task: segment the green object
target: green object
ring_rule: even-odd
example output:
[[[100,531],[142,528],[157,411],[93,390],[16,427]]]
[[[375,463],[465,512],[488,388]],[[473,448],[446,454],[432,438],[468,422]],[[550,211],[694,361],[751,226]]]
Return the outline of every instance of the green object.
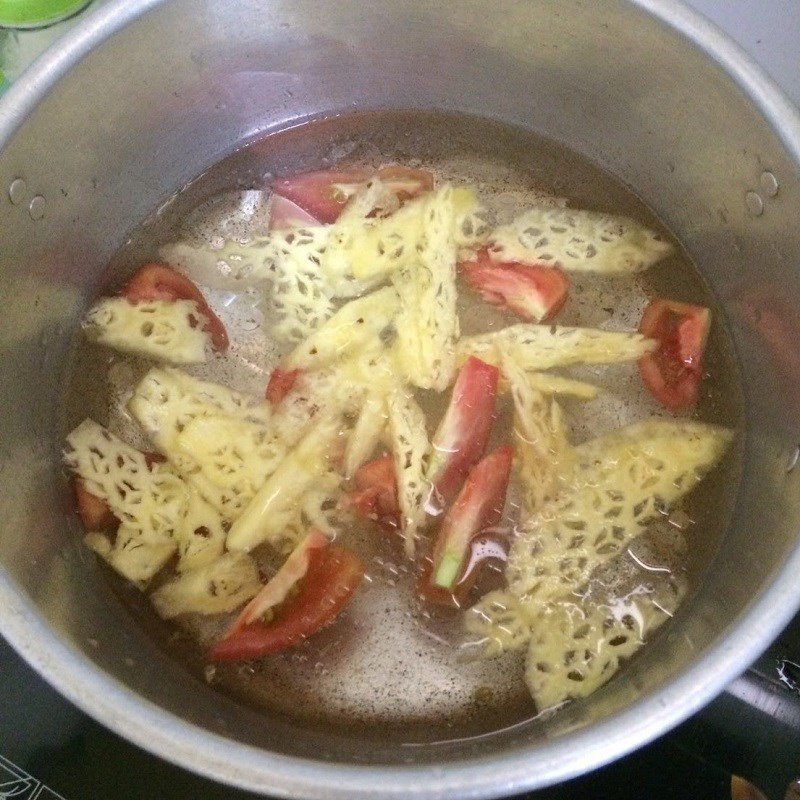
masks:
[[[0,0],[0,26],[15,28],[33,28],[46,26],[64,19],[76,13],[89,4],[90,0]]]
[[[451,589],[455,583],[461,567],[461,559],[455,554],[451,552],[445,552],[442,558],[439,566],[436,570],[434,584],[438,587],[446,589]]]

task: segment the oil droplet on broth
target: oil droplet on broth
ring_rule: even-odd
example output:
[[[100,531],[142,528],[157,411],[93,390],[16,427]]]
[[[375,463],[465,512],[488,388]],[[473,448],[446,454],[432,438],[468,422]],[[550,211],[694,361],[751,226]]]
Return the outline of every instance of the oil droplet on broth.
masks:
[[[523,652],[488,661],[467,657],[457,612],[425,609],[416,592],[417,571],[408,567],[396,542],[368,526],[356,524],[342,533],[342,541],[360,551],[369,576],[339,621],[294,650],[253,664],[208,666],[190,649],[186,660],[209,684],[250,704],[333,725],[364,725],[375,735],[409,742],[477,734],[516,723],[535,713],[523,680]],[[155,259],[162,245],[180,240],[204,242],[218,251],[225,240],[244,241],[265,234],[268,217],[264,175],[288,175],[346,159],[347,164],[409,163],[434,169],[443,180],[477,185],[493,219],[506,222],[530,204],[574,205],[630,215],[658,228],[658,222],[627,188],[570,151],[526,132],[467,117],[389,113],[342,117],[274,134],[222,161],[173,198],[135,232],[111,263],[110,271],[121,279],[137,265]],[[272,320],[262,287],[247,287],[236,276],[237,264],[211,261],[204,272],[191,272],[228,329],[232,345],[229,354],[188,370],[197,376],[262,396],[269,373],[284,351],[268,338]],[[661,570],[678,581],[697,575],[710,557],[712,545],[696,546],[693,530],[701,530],[701,541],[714,543],[723,529],[733,489],[732,471],[704,490],[703,506],[691,503],[633,545],[632,554],[598,577],[606,587],[618,585],[621,601]],[[573,274],[571,295],[558,323],[613,329],[635,329],[648,293],[672,294],[709,303],[691,262],[680,251],[642,278],[600,278]],[[64,407],[65,432],[89,413],[138,447],[146,444],[125,408],[126,397],[149,366],[144,360],[114,355],[78,339],[72,360]],[[566,373],[598,383],[604,389],[596,400],[586,403],[564,400],[575,442],[664,411],[650,399],[631,365],[574,368]],[[459,287],[459,309],[463,335],[498,328],[517,321],[482,303],[464,286]],[[733,423],[733,385],[701,400],[697,413],[702,419]],[[488,559],[496,579],[507,549],[502,538],[481,540],[472,551],[473,563]],[[734,373],[717,367],[734,363],[718,335],[708,361],[716,382],[732,381]],[[220,633],[219,620],[193,619],[190,632],[205,644]],[[432,431],[448,397],[420,397]],[[499,416],[492,443],[509,439],[510,413]],[[153,622],[152,631],[170,646],[162,624]],[[512,485],[507,511],[518,507]]]

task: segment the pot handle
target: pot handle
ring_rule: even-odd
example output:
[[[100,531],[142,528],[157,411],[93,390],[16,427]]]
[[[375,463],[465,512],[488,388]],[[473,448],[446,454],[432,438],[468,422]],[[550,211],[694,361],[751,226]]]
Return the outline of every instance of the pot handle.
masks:
[[[674,732],[677,744],[703,759],[749,781],[761,790],[769,800],[784,800],[790,786],[800,780],[800,658],[791,656],[786,645],[778,641],[745,673],[734,681],[721,696]]]

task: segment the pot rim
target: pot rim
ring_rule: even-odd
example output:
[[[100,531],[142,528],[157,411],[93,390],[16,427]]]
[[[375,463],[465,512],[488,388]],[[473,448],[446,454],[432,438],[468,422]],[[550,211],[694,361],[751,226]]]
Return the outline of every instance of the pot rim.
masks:
[[[422,766],[358,766],[280,755],[228,739],[183,720],[135,693],[56,635],[24,592],[0,569],[0,620],[3,635],[35,670],[76,706],[105,726],[153,754],[199,774],[240,788],[282,796],[343,800],[381,796],[469,800],[515,794],[563,781],[607,764],[662,735],[707,704],[776,638],[800,607],[796,577],[800,570],[800,540],[772,582],[757,595],[731,632],[679,676],[648,697],[570,737],[569,749],[559,740],[539,745],[535,754],[521,747],[505,754]],[[796,163],[800,164],[800,113],[752,58],[712,23],[677,0],[627,0],[690,41],[733,78],[775,132]],[[0,100],[0,150],[4,147],[47,92],[91,50],[165,0],[113,0],[92,13],[36,61]]]

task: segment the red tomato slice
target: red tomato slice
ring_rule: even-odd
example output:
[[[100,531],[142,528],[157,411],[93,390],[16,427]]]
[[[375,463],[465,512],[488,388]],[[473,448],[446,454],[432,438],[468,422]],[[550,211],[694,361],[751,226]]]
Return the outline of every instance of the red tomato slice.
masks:
[[[342,171],[323,171],[308,173],[274,181],[272,185],[273,193],[287,199],[321,223],[332,223],[336,221],[352,195],[360,189],[376,174],[401,201],[413,198],[434,188],[434,175],[429,171],[397,166],[386,166],[374,171],[365,168]]]
[[[368,519],[378,519],[378,509],[377,502],[379,491],[373,487],[364,489],[351,491],[345,494],[339,502],[338,507],[343,510],[352,510],[359,516]]]
[[[391,455],[386,455],[361,466],[353,476],[357,489],[349,493],[344,497],[343,507],[352,509],[362,517],[375,520],[394,529],[399,525],[400,510],[397,489],[394,462]]]
[[[107,503],[90,492],[82,479],[76,477],[73,482],[73,487],[76,503],[76,509],[84,528],[87,532],[104,531],[113,528],[118,522]]]
[[[449,591],[456,585],[463,574],[471,540],[483,530],[499,522],[505,500],[513,457],[513,447],[506,445],[493,451],[472,468],[457,498],[443,520],[432,555],[431,585]]]
[[[418,589],[421,596],[429,602],[439,606],[457,609],[462,608],[468,603],[469,595],[478,580],[485,573],[485,569],[492,561],[502,566],[507,560],[509,543],[504,536],[493,533],[485,532],[471,541],[465,567],[456,584],[448,590],[434,585],[432,581],[432,562],[429,561],[419,580]],[[489,589],[482,589],[482,594]]]
[[[429,467],[429,475],[433,488],[429,503],[431,514],[445,507],[458,491],[471,468],[483,455],[495,417],[495,404],[499,375],[499,369],[471,356],[461,368],[453,389],[449,406],[432,440],[433,453]]]
[[[295,548],[277,572],[245,607],[231,626],[226,636],[231,636],[248,625],[257,621],[269,610],[283,602],[292,588],[306,575],[313,552],[329,545],[329,539],[318,530],[312,530]]]
[[[272,231],[307,225],[313,226],[322,224],[318,219],[291,200],[274,192],[269,201],[269,217],[268,230]]]
[[[485,247],[477,252],[475,260],[459,263],[459,269],[466,282],[488,303],[508,309],[527,322],[539,322],[551,319],[560,311],[567,299],[570,282],[560,269],[513,262],[494,261]]]
[[[310,557],[307,571],[300,584],[298,593],[285,603],[277,618],[268,623],[256,621],[236,631],[219,642],[211,649],[209,656],[212,661],[239,661],[253,659],[297,645],[333,621],[361,583],[364,575],[363,565],[357,556],[345,548],[330,545],[324,548],[314,549]]]
[[[213,348],[219,352],[225,352],[229,344],[228,335],[223,324],[211,309],[197,286],[190,280],[165,264],[153,263],[141,267],[134,275],[122,290],[121,295],[133,303],[154,300],[174,301],[179,300],[191,300],[195,302],[204,322],[203,329],[210,334]]]
[[[358,488],[363,490],[370,489],[376,489],[378,493],[378,504],[382,513],[386,515],[399,514],[400,512],[397,490],[394,461],[392,456],[388,454],[360,466],[353,477]]]
[[[639,367],[644,383],[655,398],[667,408],[674,411],[686,410],[696,402],[702,375],[702,362],[710,324],[710,311],[705,307],[656,298],[649,303],[644,312],[639,328],[643,335],[658,342],[657,350],[640,358]]]
[[[346,171],[323,171],[300,174],[289,178],[274,181],[271,187],[274,193],[289,200],[322,223],[334,223],[352,195],[371,177],[371,171],[364,169]]]
[[[294,386],[301,373],[301,369],[288,370],[284,370],[280,368],[275,368],[270,375],[265,394],[267,400],[274,405],[278,405],[291,390]]]

